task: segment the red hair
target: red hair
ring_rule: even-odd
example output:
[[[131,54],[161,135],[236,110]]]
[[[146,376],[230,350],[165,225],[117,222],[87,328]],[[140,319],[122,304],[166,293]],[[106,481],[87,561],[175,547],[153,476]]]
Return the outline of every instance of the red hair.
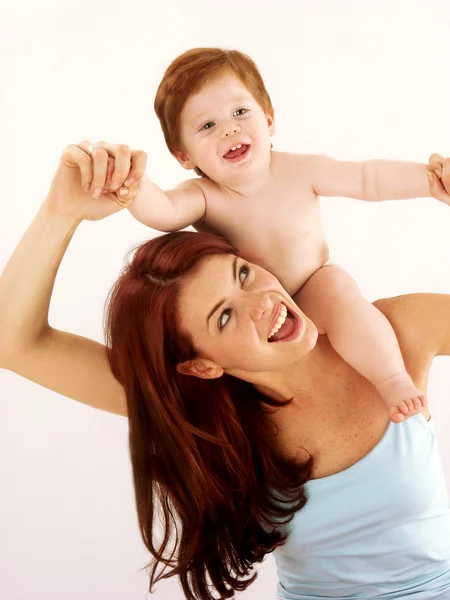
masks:
[[[274,112],[271,100],[259,71],[254,61],[247,55],[235,50],[225,50],[218,48],[194,48],[177,57],[168,67],[158,88],[155,99],[154,108],[160,122],[169,151],[173,154],[176,149],[181,149],[180,128],[180,115],[187,100],[200,89],[203,85],[227,71],[233,73],[249,91],[267,115],[274,116]],[[197,174],[204,175],[199,168],[195,168]]]
[[[275,526],[288,522],[305,503],[303,484],[310,475],[312,459],[303,464],[275,456],[270,444],[272,435],[265,417],[279,403],[260,394],[252,385],[227,375],[215,380],[206,380],[178,373],[176,365],[196,356],[195,348],[187,335],[179,331],[178,297],[184,281],[192,275],[199,262],[214,254],[236,254],[236,250],[224,239],[206,233],[176,232],[157,237],[141,245],[127,265],[109,295],[106,314],[106,337],[111,369],[126,391],[129,423],[129,440],[138,518],[142,538],[153,559],[147,566],[150,570],[150,591],[159,580],[178,575],[186,598],[212,600],[211,583],[222,599],[233,597],[235,591],[243,591],[257,576],[251,573],[253,562],[259,562],[287,538]],[[155,520],[158,516],[163,524],[163,537],[155,544]]]

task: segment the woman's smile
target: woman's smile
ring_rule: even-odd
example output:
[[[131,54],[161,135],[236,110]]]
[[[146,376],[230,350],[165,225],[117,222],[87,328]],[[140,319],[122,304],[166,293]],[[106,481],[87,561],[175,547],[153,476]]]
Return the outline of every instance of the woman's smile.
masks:
[[[303,328],[303,323],[299,316],[292,313],[284,304],[280,303],[276,310],[275,318],[272,325],[268,338],[268,341],[271,343],[292,341],[298,337]]]

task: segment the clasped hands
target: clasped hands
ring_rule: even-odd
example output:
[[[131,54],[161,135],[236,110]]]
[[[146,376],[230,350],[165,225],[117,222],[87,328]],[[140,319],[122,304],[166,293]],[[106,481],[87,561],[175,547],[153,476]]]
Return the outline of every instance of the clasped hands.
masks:
[[[430,157],[428,167],[428,171],[431,175],[431,178],[429,175],[430,185],[430,194],[436,199],[450,205],[450,158],[445,158],[438,154],[432,154]]]

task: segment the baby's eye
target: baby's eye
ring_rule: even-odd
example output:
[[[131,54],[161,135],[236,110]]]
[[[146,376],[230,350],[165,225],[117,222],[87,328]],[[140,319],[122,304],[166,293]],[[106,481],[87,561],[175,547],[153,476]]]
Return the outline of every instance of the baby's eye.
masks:
[[[213,122],[209,122],[205,124],[202,127],[203,130],[205,130],[209,129],[214,126],[214,123]]]
[[[247,112],[248,112],[248,109],[244,108],[240,108],[236,110],[235,113],[236,116],[241,116]]]
[[[226,309],[220,314],[219,318],[218,325],[220,332],[224,328],[228,321],[230,317],[231,313],[231,309]]]

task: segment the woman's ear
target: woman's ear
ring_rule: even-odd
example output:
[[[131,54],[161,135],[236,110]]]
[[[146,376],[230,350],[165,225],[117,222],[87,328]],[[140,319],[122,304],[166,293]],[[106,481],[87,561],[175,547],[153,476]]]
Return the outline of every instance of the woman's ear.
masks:
[[[216,364],[215,362],[208,359],[198,358],[190,360],[178,364],[176,366],[177,371],[185,375],[195,376],[204,379],[213,379],[221,377],[224,371],[223,368]]]
[[[196,165],[193,164],[190,160],[187,154],[182,150],[178,149],[174,149],[173,154],[178,161],[181,165],[184,168],[188,170],[195,169]]]

